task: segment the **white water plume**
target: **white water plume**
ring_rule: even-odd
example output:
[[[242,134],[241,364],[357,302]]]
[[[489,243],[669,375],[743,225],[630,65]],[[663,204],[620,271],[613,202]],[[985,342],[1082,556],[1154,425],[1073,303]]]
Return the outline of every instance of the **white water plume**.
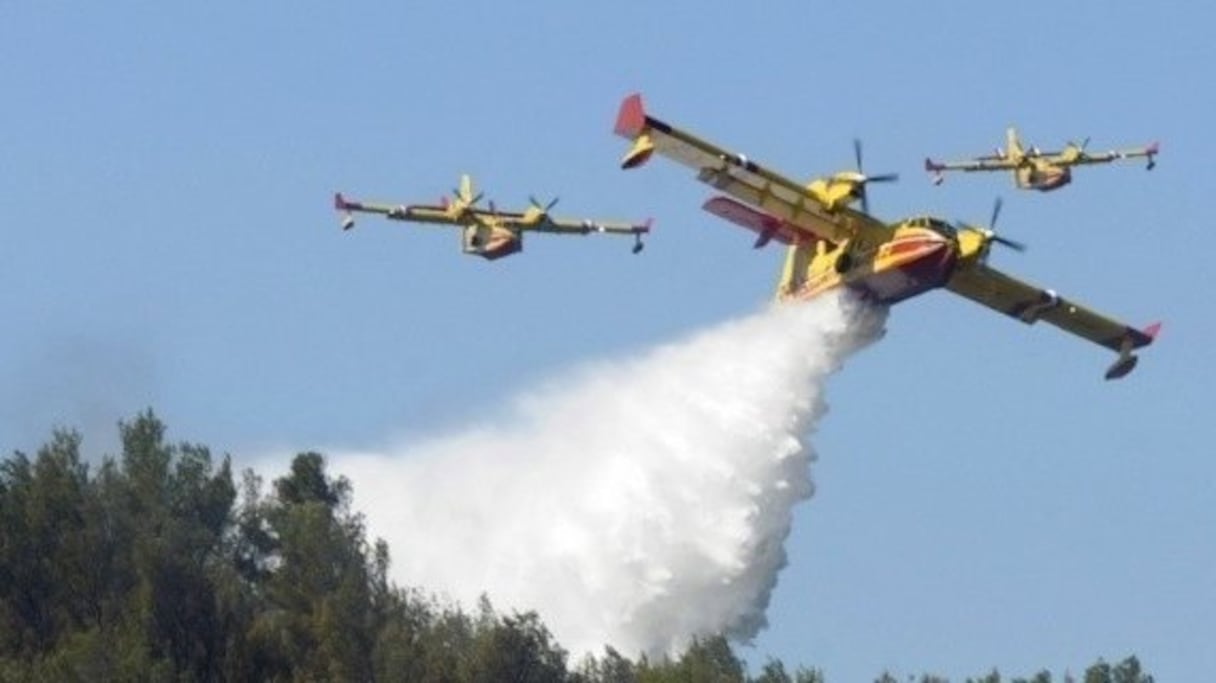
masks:
[[[563,646],[577,656],[611,646],[628,655],[668,653],[684,647],[693,636],[720,633],[745,641],[765,626],[765,609],[786,557],[783,543],[789,532],[793,506],[814,492],[808,465],[816,457],[806,439],[826,407],[822,397],[825,380],[849,354],[879,336],[884,316],[833,294],[801,305],[776,306],[632,358],[591,365],[517,401],[506,424],[471,426],[464,432],[382,454],[335,453],[332,470],[353,480],[356,508],[366,513],[371,534],[389,541],[397,583],[437,591],[471,607],[484,591],[498,609],[535,609]]]

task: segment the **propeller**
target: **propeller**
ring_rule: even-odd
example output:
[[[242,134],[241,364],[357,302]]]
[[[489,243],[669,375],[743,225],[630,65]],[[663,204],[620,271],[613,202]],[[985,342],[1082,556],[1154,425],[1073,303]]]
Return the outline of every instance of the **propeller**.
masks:
[[[1086,136],[1079,144],[1077,142],[1070,140],[1069,144],[1079,152],[1079,156],[1085,156],[1086,149],[1090,141],[1090,137]]]
[[[535,196],[529,195],[529,200],[532,206],[534,207],[543,214],[548,214],[551,209],[557,204],[560,198],[559,197],[555,197],[546,204],[542,204]]]
[[[988,227],[973,226],[962,221],[956,221],[956,225],[962,229],[974,230],[981,233],[987,242],[999,244],[1018,252],[1024,252],[1027,248],[1025,243],[1002,236],[994,231],[1003,206],[1003,198],[997,197],[994,203]]]
[[[858,194],[861,204],[863,212],[869,214],[868,199],[866,188],[867,184],[873,182],[893,182],[898,180],[898,173],[888,173],[871,176],[866,175],[863,170],[863,164],[862,143],[859,138],[853,138],[853,147],[855,159],[855,166],[859,177],[856,181],[858,185]]]
[[[464,203],[468,207],[474,207],[483,197],[485,192],[479,192],[466,202],[465,197],[459,188],[453,188],[453,196],[459,201]]]

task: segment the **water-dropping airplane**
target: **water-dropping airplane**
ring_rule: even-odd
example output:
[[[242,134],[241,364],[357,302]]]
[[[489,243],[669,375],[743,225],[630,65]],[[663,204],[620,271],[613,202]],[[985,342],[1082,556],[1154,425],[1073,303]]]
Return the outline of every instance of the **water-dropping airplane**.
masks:
[[[583,219],[572,220],[552,217],[549,212],[558,203],[556,198],[546,203],[530,197],[530,205],[523,211],[501,211],[491,201],[485,209],[478,206],[483,194],[474,192],[471,176],[463,175],[451,198],[443,197],[436,205],[389,205],[348,200],[341,192],[334,195],[334,207],[340,213],[342,230],[349,230],[355,226],[354,213],[380,214],[390,219],[428,224],[451,225],[462,230],[461,246],[464,253],[494,260],[522,251],[524,233],[533,232],[566,235],[584,235],[595,233],[630,236],[634,238],[633,253],[640,253],[644,246],[642,236],[650,232],[651,221],[632,223]]]
[[[1061,188],[1072,181],[1072,169],[1076,166],[1109,163],[1115,161],[1145,157],[1147,171],[1155,168],[1159,145],[1155,142],[1143,147],[1092,153],[1087,151],[1089,137],[1079,143],[1070,141],[1060,151],[1043,151],[1036,147],[1025,145],[1020,141],[1016,130],[1011,126],[1006,132],[1005,149],[997,148],[994,153],[959,162],[938,162],[926,157],[924,167],[935,184],[942,184],[945,171],[1012,171],[1015,186],[1020,189],[1030,189],[1046,192]]]
[[[1023,252],[1025,245],[994,232],[1001,205],[997,201],[988,225],[954,224],[933,216],[916,216],[888,223],[870,214],[862,202],[866,180],[865,174],[830,176],[850,190],[836,194],[822,191],[831,183],[801,183],[773,171],[741,153],[720,147],[646,113],[641,96],[635,93],[621,103],[614,131],[632,142],[620,165],[626,169],[642,166],[656,153],[694,169],[697,179],[724,193],[704,203],[706,211],[756,233],[756,248],[775,240],[788,246],[777,290],[778,300],[799,301],[839,287],[846,287],[879,304],[892,304],[940,287],[1028,324],[1041,320],[1114,351],[1118,355],[1104,376],[1108,379],[1122,378],[1134,369],[1138,361],[1135,351],[1152,343],[1161,328],[1159,323],[1138,329],[1106,316],[1047,289],[1034,286],[991,267],[988,262],[993,244]]]

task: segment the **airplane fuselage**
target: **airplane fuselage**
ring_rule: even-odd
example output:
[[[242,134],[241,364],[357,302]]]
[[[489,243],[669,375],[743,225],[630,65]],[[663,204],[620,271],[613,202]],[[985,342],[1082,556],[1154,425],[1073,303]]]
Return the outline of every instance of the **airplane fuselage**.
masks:
[[[466,225],[463,230],[462,251],[467,254],[480,256],[488,260],[494,260],[522,251],[522,237],[513,231],[488,221],[477,221]]]
[[[1055,190],[1069,184],[1072,180],[1070,167],[1064,166],[1059,166],[1043,160],[1032,160],[1027,161],[1013,171],[1016,186],[1021,189],[1032,189],[1044,192]]]
[[[875,244],[843,245],[837,248],[816,245],[814,256],[806,257],[807,248],[792,248],[787,259],[786,272],[778,291],[778,298],[784,300],[798,300],[811,298],[831,289],[843,286],[860,293],[868,300],[886,304],[895,303],[945,285],[953,272],[960,254],[959,244],[953,229],[942,220],[928,218],[915,218],[899,223],[891,239]]]

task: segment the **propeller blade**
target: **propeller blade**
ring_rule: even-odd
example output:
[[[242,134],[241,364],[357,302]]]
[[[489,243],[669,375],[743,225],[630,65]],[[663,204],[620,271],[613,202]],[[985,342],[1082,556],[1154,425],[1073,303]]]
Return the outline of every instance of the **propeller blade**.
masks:
[[[1026,252],[1027,247],[1024,243],[997,235],[993,234],[989,239],[993,242],[997,243],[1012,249],[1018,252]]]
[[[529,200],[532,206],[543,213],[548,213],[559,201],[560,197],[555,197],[546,204],[542,204],[534,195],[529,195]]]
[[[889,173],[867,176],[863,170],[863,160],[862,141],[858,138],[853,138],[853,148],[857,173],[861,178],[856,190],[863,213],[869,213],[868,194],[865,186],[870,183],[884,183],[897,181],[899,177],[898,173]]]
[[[1076,150],[1079,156],[1084,156],[1086,152],[1086,149],[1090,141],[1090,137],[1088,136],[1078,143],[1075,139],[1068,141],[1068,146]]]
[[[1018,252],[1023,252],[1027,250],[1027,245],[1022,242],[999,235],[995,231],[995,227],[1003,206],[1003,199],[999,196],[995,199],[989,224],[986,228],[973,225],[961,220],[955,220],[954,224],[957,229],[980,232],[987,242],[999,244]]]
[[[865,176],[864,182],[876,182],[880,183],[887,182],[896,182],[899,178],[899,173],[888,173],[886,174],[882,174],[871,176]]]

